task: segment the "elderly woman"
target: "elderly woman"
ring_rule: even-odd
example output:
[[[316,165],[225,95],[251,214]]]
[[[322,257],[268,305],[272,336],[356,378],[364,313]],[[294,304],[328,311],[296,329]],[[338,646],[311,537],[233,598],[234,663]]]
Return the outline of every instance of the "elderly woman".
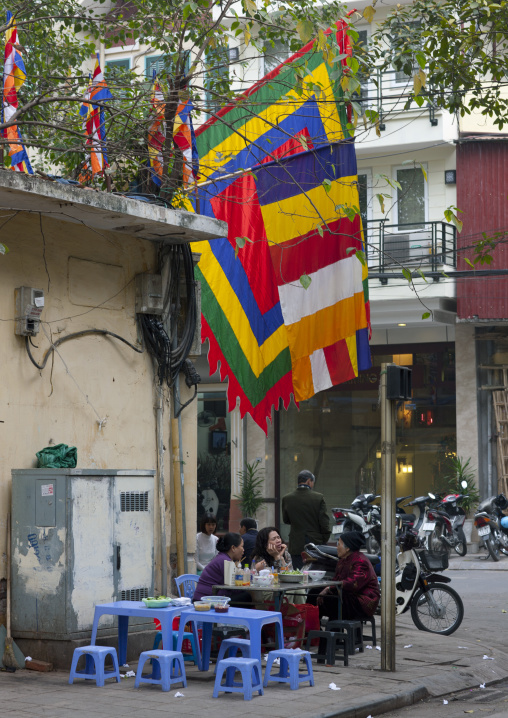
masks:
[[[342,619],[347,620],[362,619],[374,615],[380,600],[380,591],[377,577],[371,563],[360,551],[365,542],[363,535],[355,531],[343,533],[338,541],[337,550],[339,560],[333,580],[342,581]],[[338,619],[338,608],[337,591],[335,587],[326,587],[320,593],[309,598],[309,602],[318,604],[320,611],[320,617],[327,616],[333,620]]]

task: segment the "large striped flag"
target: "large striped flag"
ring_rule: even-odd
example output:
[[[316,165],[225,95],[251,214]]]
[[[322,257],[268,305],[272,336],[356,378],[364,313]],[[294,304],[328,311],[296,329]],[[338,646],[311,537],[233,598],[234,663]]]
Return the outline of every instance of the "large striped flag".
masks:
[[[229,237],[194,245],[202,255],[197,269],[202,291],[202,340],[210,340],[209,363],[212,374],[220,361],[221,379],[228,377],[228,399],[230,411],[239,397],[241,414],[248,412],[265,431],[273,406],[288,405],[292,393],[296,401],[308,399],[315,393],[358,376],[359,371],[370,367],[367,269],[354,254],[363,247],[361,219],[352,209],[359,206],[354,145],[346,131],[347,112],[338,83],[329,76],[337,66],[331,55],[342,55],[342,65],[350,50],[345,23],[339,21],[330,39],[334,52],[313,41],[266,76],[232,104],[222,109],[196,133],[202,176],[207,177],[200,190],[201,212],[228,221]],[[295,92],[297,74],[305,79]]]
[[[3,101],[2,116],[4,122],[8,122],[18,109],[18,91],[24,83],[26,78],[25,66],[21,55],[18,49],[17,27],[11,12],[7,12],[7,19],[8,27],[6,31],[5,42],[3,85]],[[16,123],[2,130],[2,137],[9,141],[9,154],[11,158],[11,169],[33,175],[33,172],[26,149],[23,143],[21,133]]]
[[[86,144],[89,149],[90,153],[82,172],[82,179],[88,175],[103,174],[105,169],[109,167],[107,155],[105,120],[105,115],[103,107],[93,103],[111,100],[113,97],[107,86],[99,61],[98,54],[93,74],[79,114],[83,117],[83,129],[86,136]]]

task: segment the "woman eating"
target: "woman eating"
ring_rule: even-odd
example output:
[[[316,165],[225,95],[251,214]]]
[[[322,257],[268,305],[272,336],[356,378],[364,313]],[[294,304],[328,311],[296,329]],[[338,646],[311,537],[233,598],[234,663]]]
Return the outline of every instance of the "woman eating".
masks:
[[[253,566],[258,572],[263,569],[273,567],[277,572],[282,568],[292,570],[292,564],[291,557],[276,528],[274,527],[267,527],[260,530],[257,535],[256,542],[253,553]]]
[[[205,567],[199,578],[194,594],[193,599],[195,601],[201,600],[202,596],[211,596],[213,593],[213,585],[224,585],[224,564],[229,561],[239,562],[243,555],[244,549],[242,536],[237,533],[228,533],[217,540],[217,549],[218,553]],[[251,604],[251,597],[248,591],[228,591],[224,589],[220,589],[218,595],[232,596],[234,600],[231,605],[248,603]]]

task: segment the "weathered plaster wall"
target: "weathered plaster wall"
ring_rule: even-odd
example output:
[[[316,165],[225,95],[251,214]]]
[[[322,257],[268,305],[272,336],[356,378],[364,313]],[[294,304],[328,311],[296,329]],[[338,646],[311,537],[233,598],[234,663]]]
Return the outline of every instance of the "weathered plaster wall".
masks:
[[[0,258],[0,456],[0,579],[6,576],[5,555],[6,517],[11,495],[11,469],[36,467],[36,451],[51,444],[64,443],[78,447],[78,468],[157,469],[152,361],[146,353],[139,354],[115,339],[98,336],[86,336],[63,343],[41,372],[29,361],[23,338],[14,335],[14,288],[28,285],[45,291],[44,328],[34,340],[33,355],[40,364],[49,343],[46,331],[54,340],[71,333],[90,328],[109,329],[136,345],[138,336],[135,314],[134,275],[156,268],[156,249],[153,243],[122,234],[92,230],[87,227],[42,217],[42,234],[39,215],[22,213],[13,216],[4,210],[2,240],[9,246],[9,254]],[[189,443],[195,436],[195,412],[192,404],[183,414],[185,472],[190,484],[187,498],[193,526],[195,515],[195,450]],[[166,403],[164,423],[165,470],[168,544],[171,533],[170,508],[171,451],[169,409]],[[160,568],[160,552],[156,547],[156,587]],[[158,514],[155,510],[155,543],[159,541]],[[182,400],[189,396],[184,388]],[[105,420],[100,429],[98,419]]]

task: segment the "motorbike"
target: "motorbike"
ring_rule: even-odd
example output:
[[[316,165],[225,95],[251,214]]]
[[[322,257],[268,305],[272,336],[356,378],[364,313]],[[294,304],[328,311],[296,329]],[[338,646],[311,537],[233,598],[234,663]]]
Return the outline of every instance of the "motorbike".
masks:
[[[474,524],[491,558],[495,561],[499,561],[499,554],[508,555],[508,524],[507,517],[502,513],[508,506],[508,500],[502,493],[497,496],[492,496],[480,503],[474,516]]]
[[[331,511],[336,523],[332,527],[332,534],[338,539],[343,532],[354,530],[361,532],[365,536],[367,551],[375,554],[379,548],[377,542],[369,530],[370,526],[377,524],[381,522],[380,511],[380,507],[371,505],[381,496],[370,493],[357,496],[353,501],[350,509],[340,508],[335,508]]]
[[[443,551],[436,553],[424,548],[423,542],[414,531],[406,530],[400,537],[395,576],[395,592],[396,614],[400,615],[410,610],[413,622],[419,630],[447,635],[457,630],[462,623],[464,612],[462,600],[456,591],[447,585],[452,580],[438,573],[448,568],[448,554]],[[338,558],[334,547],[310,544],[305,545],[304,553],[306,562],[311,564],[313,568],[326,570],[331,578],[334,574]],[[373,565],[377,575],[380,575],[380,558],[376,555],[364,554]]]
[[[460,505],[461,501],[468,497],[464,494],[451,493],[443,497],[440,504],[443,510],[448,516],[451,522],[452,535],[450,537],[444,533],[441,540],[447,541],[451,541],[453,550],[460,556],[465,556],[467,552],[467,541],[463,529],[466,518],[466,513]]]

